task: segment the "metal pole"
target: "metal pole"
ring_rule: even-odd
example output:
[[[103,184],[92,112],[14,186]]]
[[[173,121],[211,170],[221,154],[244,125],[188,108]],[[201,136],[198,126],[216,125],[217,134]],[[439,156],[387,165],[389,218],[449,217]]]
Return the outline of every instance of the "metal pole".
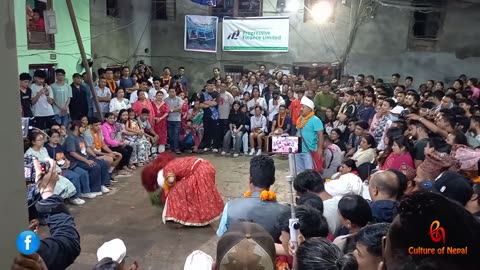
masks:
[[[88,62],[83,44],[79,30],[75,14],[71,0],[66,0],[66,2],[70,17],[75,35],[78,45],[82,60],[82,62],[87,74],[90,79],[88,83],[89,84],[92,95],[94,98],[93,102],[98,113],[100,119],[103,123],[103,116],[101,112],[94,86],[93,81],[91,70],[89,67]]]

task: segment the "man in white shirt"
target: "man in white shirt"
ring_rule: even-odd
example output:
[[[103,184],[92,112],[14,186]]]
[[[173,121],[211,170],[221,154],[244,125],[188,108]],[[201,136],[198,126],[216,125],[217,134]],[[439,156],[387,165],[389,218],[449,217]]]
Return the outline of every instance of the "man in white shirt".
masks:
[[[61,69],[55,69],[56,78],[56,82],[51,85],[52,91],[54,98],[53,108],[55,115],[55,120],[57,123],[68,127],[70,121],[69,108],[70,101],[72,97],[72,87],[65,82],[65,70]],[[81,76],[77,73],[81,80]]]
[[[161,78],[157,76],[153,78],[153,85],[154,87],[149,89],[148,92],[148,98],[153,101],[155,101],[156,94],[158,91],[162,91],[164,95],[164,97],[167,97],[168,94],[166,90],[161,87]]]
[[[53,107],[52,107],[54,95],[50,87],[45,82],[47,75],[44,70],[36,70],[34,73],[34,83],[30,87],[32,91],[32,100],[34,119],[34,125],[38,128],[44,130],[48,129],[55,123]]]
[[[106,79],[104,78],[100,78],[98,82],[98,86],[95,87],[97,98],[101,112],[99,112],[105,115],[109,112],[109,106],[111,99],[111,93],[110,89],[106,86]],[[96,108],[94,108],[95,113],[96,112]]]
[[[147,92],[148,90],[148,81],[146,80],[141,80],[137,82],[139,83],[139,89],[144,91]],[[130,100],[129,98],[131,104],[135,103],[138,99],[138,90],[135,90],[135,91],[131,93],[130,98]]]

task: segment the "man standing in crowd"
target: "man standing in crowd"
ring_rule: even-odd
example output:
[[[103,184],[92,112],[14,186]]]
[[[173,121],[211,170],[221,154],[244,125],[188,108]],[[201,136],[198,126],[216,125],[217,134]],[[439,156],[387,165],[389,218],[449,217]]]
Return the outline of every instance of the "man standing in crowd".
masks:
[[[118,87],[116,82],[114,78],[114,72],[112,68],[107,68],[105,73],[106,85],[111,92],[111,96],[115,96],[117,88]]]
[[[177,75],[180,82],[187,91],[188,91],[188,80],[185,75],[185,68],[183,67],[179,67],[178,70],[178,75]]]
[[[86,115],[89,117],[92,117],[93,115],[94,102],[93,101],[93,95],[91,91],[90,84],[91,79],[85,71],[82,75],[83,82],[80,87],[76,90],[80,89],[86,93],[86,97],[88,106],[88,110]],[[73,86],[72,85],[72,91],[76,89]],[[80,119],[76,119],[74,120],[78,120]],[[72,106],[72,101],[71,104]]]
[[[219,126],[219,117],[218,106],[219,94],[214,90],[215,86],[215,80],[208,80],[206,86],[206,90],[200,94],[200,107],[203,108],[204,115],[203,116],[203,123],[205,132],[203,140],[204,148],[205,146],[204,152],[209,151],[210,147],[212,147],[212,152],[217,153],[220,147]]]
[[[31,77],[28,73],[21,73],[19,77],[20,99],[21,106],[22,110],[22,116],[25,117],[31,118],[33,117],[33,113],[31,108],[32,104],[32,91],[29,86],[30,82],[32,78]]]
[[[313,101],[306,97],[303,97],[301,101],[301,114],[297,122],[298,135],[302,138],[302,153],[295,154],[296,170],[297,174],[309,169],[314,169],[319,170],[318,166],[323,166],[323,164],[318,164],[323,156],[323,131],[324,129],[322,121],[314,114],[314,110],[315,106]]]
[[[74,84],[73,82],[70,86],[72,93],[72,97],[69,104],[70,116],[72,121],[76,120],[80,120],[84,116],[89,116],[89,110],[88,99],[89,93],[86,92],[89,91],[82,82],[81,78],[77,79],[73,78]],[[77,81],[77,84],[74,82]]]
[[[225,90],[227,90],[227,86],[226,82],[222,81],[220,88],[219,99],[218,109],[219,113],[219,117],[220,134],[220,138],[223,138],[229,128],[228,120],[229,116],[234,100],[233,96],[228,92]]]
[[[321,90],[321,92],[315,95],[314,101],[315,107],[316,116],[325,121],[325,113],[327,110],[327,108],[334,109],[338,104],[337,98],[331,93],[331,87],[329,82],[326,82],[324,85],[320,86]]]
[[[183,101],[180,97],[177,96],[174,88],[169,89],[169,94],[167,98],[165,98],[165,102],[168,104],[170,109],[167,120],[167,130],[169,143],[170,147],[170,151],[174,151],[178,154],[181,154],[179,147],[179,137],[181,125],[181,112]]]
[[[124,66],[123,68],[122,66],[122,76],[120,79],[119,87],[125,89],[125,97],[126,99],[130,99],[130,95],[137,89],[135,86],[136,83],[133,77],[130,77],[130,70],[128,66]]]
[[[50,87],[45,82],[47,75],[44,70],[36,70],[34,73],[34,83],[30,87],[32,90],[32,95],[33,113],[35,118],[34,122],[36,127],[40,129],[45,130],[51,127],[55,121],[54,117],[54,113],[52,105],[54,102],[54,95]]]
[[[102,114],[103,115],[107,114],[109,111],[109,106],[111,99],[112,93],[111,95],[111,90],[107,87],[106,86],[106,79],[104,78],[100,78],[98,82],[98,86],[95,89],[96,94],[98,103],[99,103],[100,111],[98,115]],[[95,113],[96,112],[96,108],[94,108]]]
[[[56,76],[56,82],[51,85],[52,90],[54,97],[53,109],[55,114],[55,121],[59,124],[67,127],[70,121],[69,116],[69,108],[70,100],[72,97],[72,89],[70,85],[66,84],[65,79],[65,70],[61,69],[57,69],[55,72]]]

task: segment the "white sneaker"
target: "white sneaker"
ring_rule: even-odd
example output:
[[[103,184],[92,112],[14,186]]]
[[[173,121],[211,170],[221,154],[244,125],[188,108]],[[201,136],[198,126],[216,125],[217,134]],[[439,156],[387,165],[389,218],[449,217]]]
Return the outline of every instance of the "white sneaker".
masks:
[[[218,153],[218,149],[214,148],[212,150],[213,153]]]
[[[235,158],[239,157],[239,154],[238,153],[234,153],[233,156]]]
[[[261,149],[257,149],[259,150],[257,151],[256,156],[258,156],[262,154],[262,150]]]
[[[203,152],[207,152],[211,150],[209,148],[205,148],[204,147]]]
[[[110,189],[109,189],[105,186],[102,185],[101,188],[101,192],[105,194],[105,193],[109,193],[110,191]]]
[[[222,156],[225,156],[226,154],[225,150],[224,152],[223,150],[221,153]]]
[[[76,198],[74,199],[70,199],[70,203],[76,205],[81,205],[85,204],[85,201],[80,198]]]
[[[89,193],[80,194],[81,199],[82,198],[85,198],[92,199],[97,197],[98,196],[94,193],[91,192]]]
[[[249,154],[251,156],[253,156],[255,153],[255,149],[252,148]]]
[[[97,197],[103,195],[103,193],[101,192],[92,192],[92,194],[93,194]]]

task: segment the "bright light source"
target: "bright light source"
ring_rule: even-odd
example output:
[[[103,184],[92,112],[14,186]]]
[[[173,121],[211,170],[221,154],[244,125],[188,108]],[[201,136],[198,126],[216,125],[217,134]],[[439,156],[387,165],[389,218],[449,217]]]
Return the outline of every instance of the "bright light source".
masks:
[[[286,6],[285,11],[293,13],[293,12],[297,12],[299,9],[299,4],[297,0],[288,0]]]
[[[323,23],[328,21],[330,19],[334,12],[333,7],[331,3],[326,1],[321,1],[313,6],[311,12],[311,14],[315,21],[319,23]]]

